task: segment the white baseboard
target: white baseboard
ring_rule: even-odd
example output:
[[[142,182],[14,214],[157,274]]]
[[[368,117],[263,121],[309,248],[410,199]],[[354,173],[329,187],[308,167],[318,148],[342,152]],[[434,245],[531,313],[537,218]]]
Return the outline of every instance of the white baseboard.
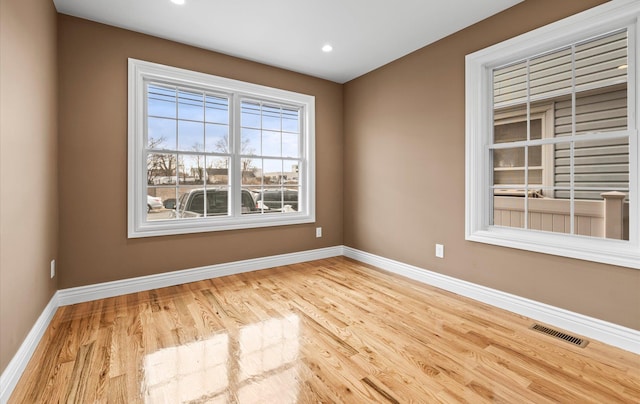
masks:
[[[219,277],[310,261],[343,255],[343,246],[335,246],[326,248],[252,259],[182,270],[91,285],[65,289],[57,291],[59,305],[62,306],[138,292]]]
[[[59,305],[57,301],[57,295],[54,294],[30,331],[14,356],[0,376],[0,403],[6,403],[18,382],[52,319]]]
[[[635,353],[640,355],[640,331],[632,329],[549,305],[493,289],[461,280],[424,269],[344,246],[344,256],[381,268],[387,271],[488,304],[499,308],[504,309],[559,328]]]

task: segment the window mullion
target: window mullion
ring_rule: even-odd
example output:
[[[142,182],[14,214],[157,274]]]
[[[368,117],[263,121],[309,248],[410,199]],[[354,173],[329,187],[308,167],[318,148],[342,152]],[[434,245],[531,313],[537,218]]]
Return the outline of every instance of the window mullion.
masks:
[[[640,33],[636,24],[631,24],[627,28],[628,35],[627,52],[627,79],[629,91],[627,92],[628,110],[627,124],[629,129],[634,129],[629,137],[629,168],[630,172],[629,185],[629,240],[640,249],[640,157],[640,136],[637,129],[639,114],[638,86],[639,87],[637,72],[638,67],[638,55],[637,51],[640,39]],[[632,173],[636,173],[635,179]]]
[[[531,139],[531,107],[530,103],[531,93],[531,59],[527,59],[526,68],[526,141],[524,149],[524,216],[524,230],[529,228],[528,218],[529,216],[529,200],[528,196],[529,186],[529,143]]]
[[[575,54],[575,44],[572,44],[571,49],[571,140],[569,146],[569,160],[570,182],[570,229],[569,234],[574,234],[575,230],[575,152],[576,130],[576,89]]]
[[[231,208],[229,214],[235,218],[239,218],[241,214],[242,164],[240,155],[241,141],[241,107],[242,97],[236,95],[232,95],[232,101],[230,103],[231,126],[229,136],[230,164],[229,162],[230,170],[229,175],[228,206]]]

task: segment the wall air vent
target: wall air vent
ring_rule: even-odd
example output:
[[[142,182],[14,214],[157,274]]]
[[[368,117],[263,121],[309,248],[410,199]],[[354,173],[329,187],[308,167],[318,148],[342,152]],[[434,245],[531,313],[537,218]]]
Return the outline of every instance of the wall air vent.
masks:
[[[582,348],[587,347],[588,341],[578,337],[538,324],[533,324],[530,329],[540,332],[565,341]]]

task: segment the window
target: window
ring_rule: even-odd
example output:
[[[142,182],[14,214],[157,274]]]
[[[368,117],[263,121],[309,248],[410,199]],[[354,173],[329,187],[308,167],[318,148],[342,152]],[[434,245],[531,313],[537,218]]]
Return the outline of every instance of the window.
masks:
[[[466,239],[474,241],[636,268],[640,268],[640,223],[638,197],[640,180],[637,111],[638,82],[636,78],[638,37],[636,21],[640,13],[640,4],[635,1],[620,0],[603,5],[467,56],[466,61]]]
[[[314,188],[314,97],[166,66],[129,59],[129,174],[128,195],[129,237],[140,237],[314,222],[315,193]],[[280,194],[280,200],[262,203],[263,194]]]

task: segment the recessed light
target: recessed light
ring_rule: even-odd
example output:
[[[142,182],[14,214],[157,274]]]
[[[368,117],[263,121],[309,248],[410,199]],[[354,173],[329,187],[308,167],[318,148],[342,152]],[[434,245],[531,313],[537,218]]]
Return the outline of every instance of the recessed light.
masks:
[[[171,0],[171,2],[178,5],[182,5],[185,4],[185,0]]]
[[[322,51],[326,53],[330,52],[334,49],[333,48],[330,44],[327,44],[322,47]]]

